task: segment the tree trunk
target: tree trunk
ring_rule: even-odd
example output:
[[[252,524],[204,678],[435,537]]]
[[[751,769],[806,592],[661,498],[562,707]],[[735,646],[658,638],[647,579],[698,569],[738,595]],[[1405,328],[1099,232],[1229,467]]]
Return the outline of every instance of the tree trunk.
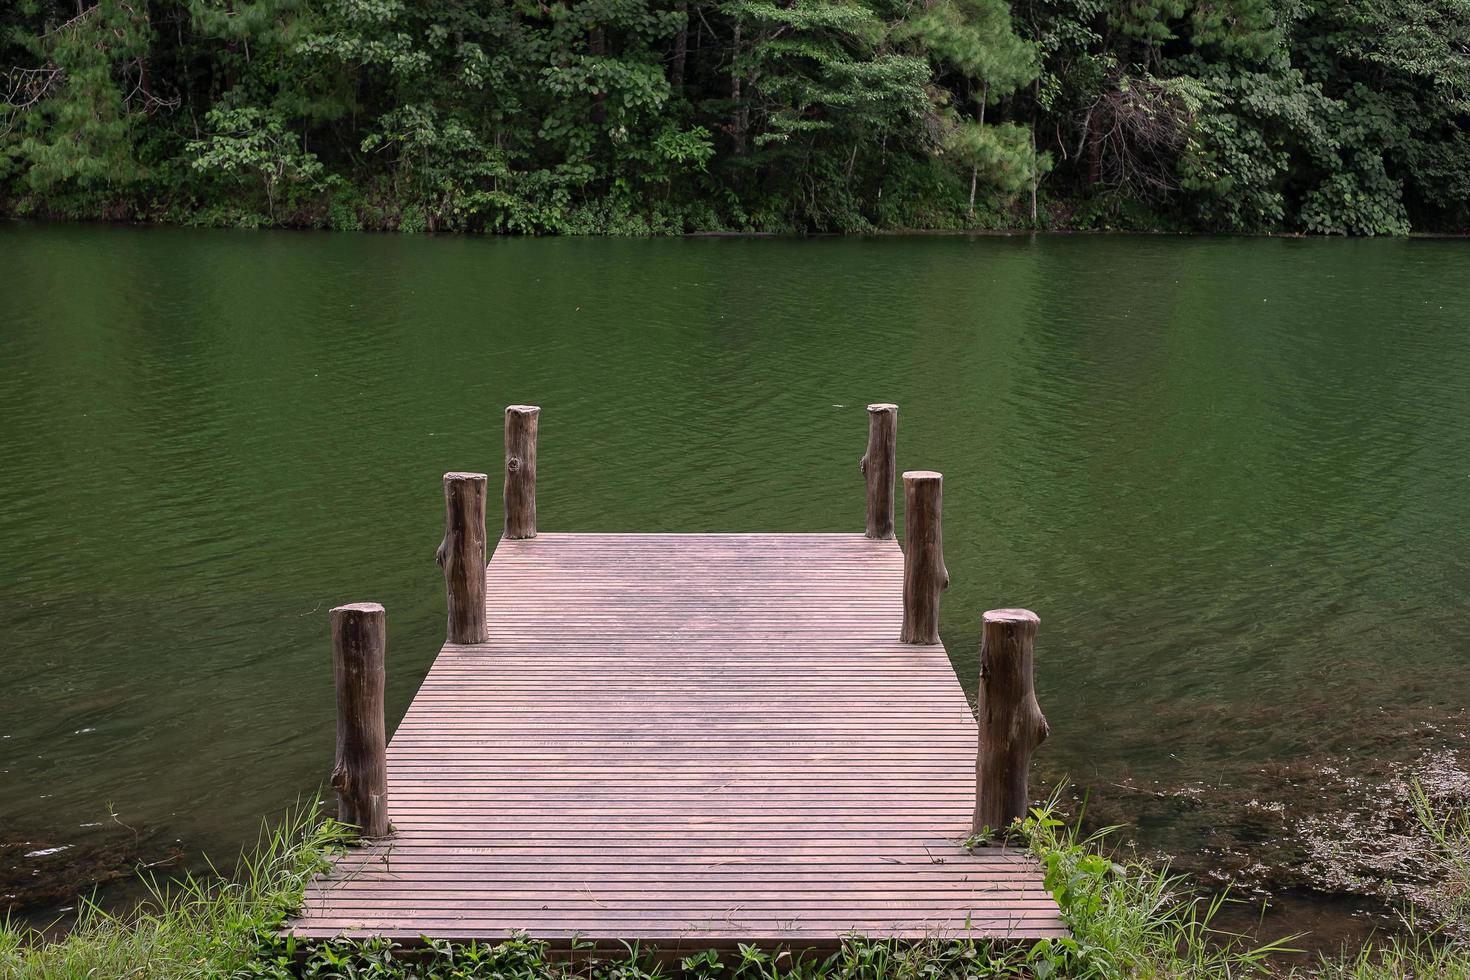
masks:
[[[742,85],[739,73],[739,63],[742,32],[741,25],[737,22],[733,25],[732,40],[732,58],[730,78],[730,95],[732,104],[730,129],[732,140],[732,149],[735,154],[743,154],[745,147],[745,113],[741,104],[742,92]]]
[[[504,512],[504,537],[508,539],[534,538],[537,532],[536,489],[537,447],[540,407],[525,405],[513,405],[506,408],[504,427],[505,451]]]
[[[1039,109],[1039,101],[1040,83],[1038,78],[1034,86],[1034,93],[1036,101],[1033,105],[1033,115],[1031,127],[1032,176],[1030,198],[1030,218],[1033,229],[1037,226],[1038,216],[1038,199],[1039,170],[1036,137],[1037,116]]]
[[[1101,181],[1101,142],[1089,128],[1084,135],[1086,150],[1086,180],[1089,191]]]
[[[894,537],[894,490],[896,470],[896,449],[897,405],[878,403],[868,405],[869,421],[869,433],[866,451],[860,462],[860,468],[866,478],[867,516],[866,537],[874,539],[888,539]]]
[[[972,165],[972,169],[969,193],[968,210],[968,217],[973,221],[975,214],[975,202],[978,178],[978,165]],[[976,123],[983,128],[984,124],[988,99],[988,80],[982,83],[982,92],[976,107]]]
[[[931,471],[910,471],[903,474],[905,505],[905,530],[902,643],[933,645],[939,643],[938,622],[941,593],[948,587],[949,577],[943,558],[941,518],[942,492],[942,474]]]
[[[675,97],[681,96],[683,89],[688,47],[688,0],[680,0],[675,5],[675,10],[683,16],[683,21],[675,38],[673,56],[670,75],[670,86]]]
[[[1029,774],[1031,754],[1050,732],[1035,697],[1033,678],[1033,650],[1039,619],[1032,611],[1021,609],[1002,609],[987,611],[983,616],[978,717],[980,735],[973,833],[1004,832],[1018,819],[1024,819],[1029,807]]]
[[[387,811],[386,732],[384,713],[386,624],[384,607],[376,603],[358,603],[333,608],[330,613],[337,708],[336,758],[331,781],[339,800],[339,821],[356,826],[363,838],[382,838],[391,832]]]
[[[447,602],[447,639],[451,644],[478,644],[488,641],[486,617],[486,538],[485,519],[488,476],[480,473],[451,472],[444,475],[445,533],[435,557],[444,572]]]
[[[605,34],[602,26],[591,28],[589,33],[588,42],[589,53],[595,57],[603,57],[606,52]],[[606,114],[605,107],[605,93],[599,91],[593,94],[591,120],[594,124],[602,125],[605,121]]]

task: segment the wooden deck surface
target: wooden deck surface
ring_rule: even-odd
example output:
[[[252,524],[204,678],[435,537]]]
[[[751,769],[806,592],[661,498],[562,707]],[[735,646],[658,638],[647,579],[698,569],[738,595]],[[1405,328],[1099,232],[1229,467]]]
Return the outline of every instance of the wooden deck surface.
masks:
[[[899,644],[903,558],[896,543],[851,535],[542,534],[532,540],[500,540],[488,569],[489,644],[444,647],[388,747],[389,811],[397,832],[391,842],[354,851],[308,888],[304,911],[289,928],[304,937],[499,938],[519,930],[550,940],[645,940],[689,950],[739,941],[827,947],[854,930],[874,937],[1040,937],[1066,934],[1034,862],[1012,849],[962,849],[973,803],[977,727],[943,647]]]

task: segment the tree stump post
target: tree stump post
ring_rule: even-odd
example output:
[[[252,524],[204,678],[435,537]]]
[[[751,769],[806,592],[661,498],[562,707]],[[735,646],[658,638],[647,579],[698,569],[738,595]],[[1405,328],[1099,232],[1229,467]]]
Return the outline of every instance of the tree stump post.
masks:
[[[445,534],[436,554],[436,560],[443,570],[447,597],[447,639],[451,644],[478,644],[488,641],[486,617],[486,538],[485,519],[488,476],[480,473],[450,472],[443,476],[445,508]]]
[[[931,471],[908,471],[903,474],[905,509],[905,529],[902,643],[932,645],[940,643],[938,628],[940,595],[949,585],[949,576],[944,563],[941,526],[942,474]]]
[[[376,603],[356,603],[333,608],[330,613],[337,710],[336,756],[331,782],[339,797],[338,820],[358,827],[361,838],[386,837],[391,831],[387,812],[386,735],[384,708],[386,627],[384,607]]]
[[[1029,773],[1032,754],[1050,732],[1035,696],[1033,678],[1034,642],[1040,620],[1035,613],[1024,609],[1000,609],[984,612],[978,707],[979,736],[973,833],[1004,832],[1016,819],[1025,817],[1029,807]]]
[[[508,539],[535,538],[537,531],[536,502],[536,478],[537,442],[540,407],[525,405],[510,405],[505,410],[504,436],[505,440],[504,537]]]
[[[869,433],[866,451],[860,462],[860,468],[866,478],[867,494],[867,522],[866,537],[873,539],[889,539],[894,537],[894,489],[896,469],[896,449],[897,405],[885,403],[867,405],[869,416]]]

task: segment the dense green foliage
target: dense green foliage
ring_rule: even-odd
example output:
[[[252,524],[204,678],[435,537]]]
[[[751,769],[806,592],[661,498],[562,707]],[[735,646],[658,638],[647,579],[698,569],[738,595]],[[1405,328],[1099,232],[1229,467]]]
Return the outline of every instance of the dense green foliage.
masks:
[[[15,0],[0,7],[0,209],[23,215],[417,230],[656,233],[708,229],[859,230],[877,227],[1077,226],[1373,234],[1470,228],[1470,0],[66,0]]]

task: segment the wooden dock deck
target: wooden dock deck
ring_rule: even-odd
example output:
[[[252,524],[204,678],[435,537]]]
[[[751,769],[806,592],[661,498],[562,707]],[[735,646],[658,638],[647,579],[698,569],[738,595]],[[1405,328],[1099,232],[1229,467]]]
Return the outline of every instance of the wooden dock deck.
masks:
[[[287,929],[302,938],[499,939],[520,931],[565,946],[573,937],[603,945],[632,939],[684,951],[749,942],[803,949],[832,947],[852,933],[889,938],[1040,938],[1066,934],[1036,863],[1020,849],[992,846],[966,851],[976,794],[977,725],[943,646],[902,642],[905,561],[896,541],[853,534],[547,534],[499,541],[484,573],[485,643],[446,643],[386,750],[387,803],[394,834],[350,851],[308,888],[304,908]]]
[[[544,534],[499,544],[487,572],[489,645],[446,644],[388,747],[388,780],[395,837],[340,859],[331,875],[314,882],[292,931],[306,937],[500,938],[520,929],[542,939],[641,939],[690,949],[732,940],[827,946],[851,931],[886,937],[974,936],[1036,938],[1065,932],[1033,861],[1004,847],[963,850],[974,800],[977,730],[944,648],[899,643],[903,562],[897,543],[850,535],[656,535]]]

